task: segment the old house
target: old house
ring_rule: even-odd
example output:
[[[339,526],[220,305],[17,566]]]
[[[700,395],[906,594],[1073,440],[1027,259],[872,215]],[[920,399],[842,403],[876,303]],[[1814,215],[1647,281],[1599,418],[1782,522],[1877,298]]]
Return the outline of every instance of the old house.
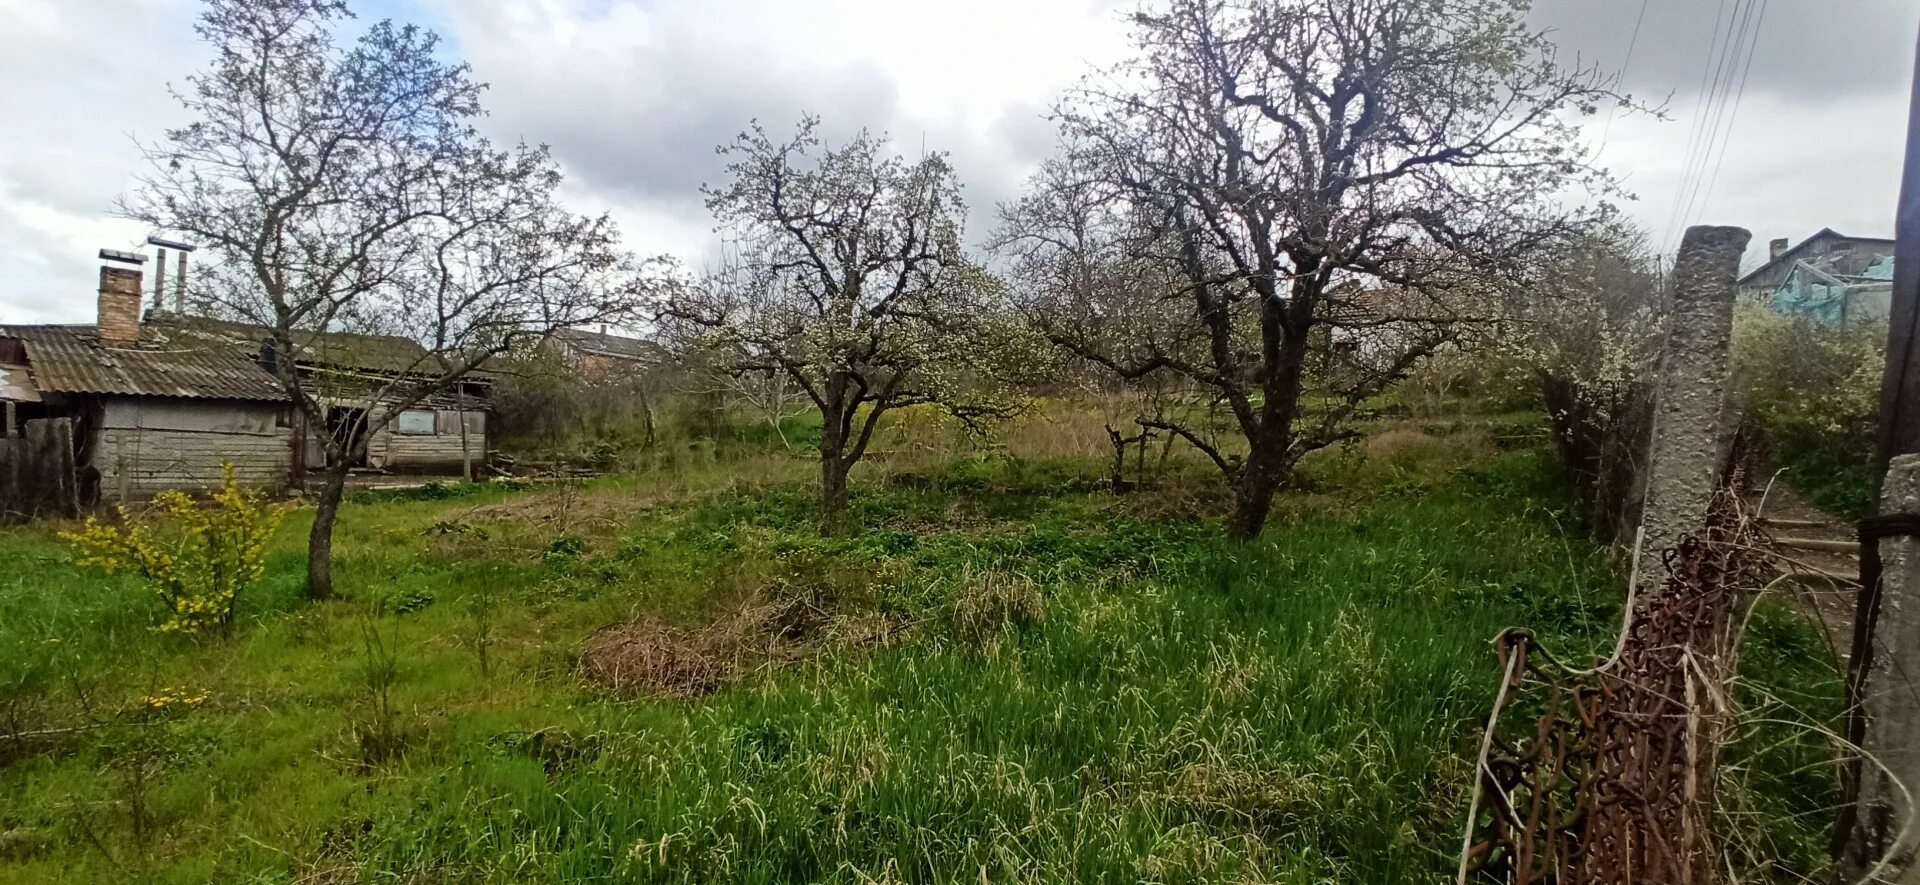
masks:
[[[1851,272],[1859,265],[1847,261],[1803,260],[1795,262],[1784,281],[1769,298],[1768,305],[1778,312],[1803,317],[1828,325],[1876,324],[1884,328],[1891,317],[1894,258],[1889,256],[1877,260],[1857,272]]]
[[[292,470],[301,471],[325,467],[326,450],[319,434],[326,433],[341,438],[368,431],[369,417],[380,417],[386,404],[380,401],[383,383],[408,374],[438,372],[440,365],[426,348],[406,337],[332,332],[309,338],[290,358],[325,411],[325,427],[313,427],[293,453]],[[354,467],[397,473],[457,475],[485,457],[492,378],[477,372],[450,389],[408,407],[387,424],[371,432],[363,459]],[[206,347],[251,355],[256,368],[271,377],[277,358],[264,328],[247,323],[173,314],[149,315],[147,332],[163,340],[200,343]],[[294,410],[293,422],[303,424],[305,416]]]
[[[567,367],[583,376],[602,378],[643,373],[654,370],[670,360],[665,349],[653,341],[579,329],[560,329],[550,334],[544,344],[547,350]]]
[[[1830,228],[1824,228],[1796,245],[1783,238],[1770,241],[1767,261],[1741,278],[1738,283],[1741,294],[1756,300],[1769,300],[1784,286],[1800,262],[1810,262],[1844,276],[1860,276],[1878,261],[1893,255],[1894,240],[1885,238],[1852,237],[1841,234]]]
[[[428,353],[417,343],[398,337],[325,333],[291,358],[299,371],[309,375],[327,408],[325,427],[307,428],[304,414],[289,400],[272,371],[276,358],[263,327],[153,310],[142,318],[144,256],[103,250],[95,325],[0,325],[0,401],[4,402],[8,435],[35,418],[68,418],[72,423],[76,465],[83,497],[111,500],[140,499],[167,488],[202,488],[218,483],[223,464],[231,463],[242,482],[275,490],[300,484],[308,470],[323,467],[324,448],[317,434],[364,432],[362,418],[387,406],[365,392],[378,388],[377,379],[419,369]],[[486,452],[489,379],[473,376],[443,396],[410,407],[373,435],[360,467],[383,471],[456,473]],[[156,280],[156,308],[161,307],[165,279]]]

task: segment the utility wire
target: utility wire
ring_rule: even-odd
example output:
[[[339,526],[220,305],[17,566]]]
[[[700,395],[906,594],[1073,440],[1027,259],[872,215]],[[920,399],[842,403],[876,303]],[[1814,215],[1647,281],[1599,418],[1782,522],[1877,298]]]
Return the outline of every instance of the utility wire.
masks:
[[[1697,94],[1699,112],[1691,123],[1689,138],[1683,153],[1683,172],[1679,192],[1671,209],[1667,226],[1670,240],[1677,243],[1679,236],[1678,226],[1681,219],[1681,206],[1700,132],[1702,120],[1711,101],[1711,96],[1708,90],[1711,74],[1715,69],[1719,46],[1720,27],[1725,15],[1726,0],[1719,0],[1716,9],[1716,18],[1710,32],[1711,41]]]
[[[1757,52],[1757,44],[1768,6],[1769,0],[1762,0],[1754,30],[1753,44],[1749,49],[1747,61],[1735,98],[1731,117],[1728,124],[1728,130],[1709,180],[1701,211],[1703,217],[1710,209],[1712,196],[1737,120],[1738,112]]]
[[[1626,78],[1630,68],[1650,0],[1642,0],[1615,85],[1615,91],[1619,91],[1624,87]],[[1609,139],[1611,127],[1620,103],[1617,99],[1614,104],[1609,107],[1602,134],[1594,154],[1595,161],[1603,154]]]
[[[1736,72],[1741,70],[1743,64],[1750,70],[1753,44],[1757,41],[1757,29],[1752,27],[1758,6],[1757,0],[1746,0],[1744,10],[1736,10],[1738,25],[1723,57],[1721,69],[1715,76],[1718,102],[1709,119],[1701,154],[1697,159],[1697,167],[1691,178],[1691,189],[1685,193],[1685,207],[1682,214],[1683,225],[1699,220],[1694,211],[1703,194],[1716,151],[1723,155],[1731,130],[1731,124],[1723,133],[1722,122],[1727,120],[1731,102]]]
[[[1718,40],[1719,30],[1715,31],[1719,49],[1710,59],[1702,79],[1706,82],[1701,109],[1695,122],[1697,138],[1692,142],[1686,156],[1681,188],[1677,198],[1677,213],[1673,227],[1676,239],[1691,220],[1692,205],[1714,149],[1721,119],[1724,112],[1731,79],[1730,70],[1735,64],[1744,35],[1744,24],[1751,11],[1751,0],[1736,0],[1731,14],[1726,20],[1725,40]]]
[[[1712,185],[1724,163],[1756,52],[1767,0],[1737,0],[1732,17],[1725,20],[1727,27],[1718,52],[1712,53],[1702,79],[1708,83],[1694,128],[1697,138],[1691,139],[1683,161],[1683,176],[1669,224],[1670,240],[1676,245],[1686,225],[1697,221],[1696,209],[1703,214]]]

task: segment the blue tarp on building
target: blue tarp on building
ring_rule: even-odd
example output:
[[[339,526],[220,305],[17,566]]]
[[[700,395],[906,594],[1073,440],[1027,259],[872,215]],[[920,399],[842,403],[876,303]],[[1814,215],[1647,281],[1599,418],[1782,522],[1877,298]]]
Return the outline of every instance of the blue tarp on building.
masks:
[[[1858,275],[1840,275],[1806,260],[1798,263],[1771,299],[1772,309],[1785,314],[1807,317],[1817,322],[1838,325],[1866,322],[1885,322],[1889,317],[1893,271],[1893,258],[1885,257],[1874,262]]]

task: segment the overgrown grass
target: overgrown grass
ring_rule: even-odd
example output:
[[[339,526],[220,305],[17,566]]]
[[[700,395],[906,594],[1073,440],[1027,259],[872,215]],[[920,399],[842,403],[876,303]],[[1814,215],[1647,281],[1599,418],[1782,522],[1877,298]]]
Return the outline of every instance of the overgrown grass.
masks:
[[[350,502],[342,524],[338,601],[309,606],[299,599],[301,519],[289,519],[232,641],[197,644],[148,632],[153,607],[137,586],[80,572],[44,531],[0,532],[0,690],[32,729],[88,726],[0,756],[0,878],[13,881],[950,882],[1010,881],[1411,882],[1448,880],[1477,730],[1498,680],[1488,642],[1504,626],[1524,623],[1569,657],[1605,646],[1618,619],[1619,578],[1604,552],[1585,541],[1542,449],[1418,432],[1317,457],[1255,545],[1221,543],[1203,468],[1176,462],[1151,490],[1114,499],[1098,459],[1034,461],[996,454],[870,467],[853,500],[855,531],[828,538],[816,531],[811,461],[781,454],[519,492],[488,488],[449,498]],[[857,641],[809,636],[802,652],[754,657],[714,691],[673,698],[611,692],[582,677],[576,658],[604,628],[641,621],[692,632],[769,593],[799,586],[835,614],[883,624]],[[1758,733],[1750,808],[1789,823],[1776,840],[1785,865],[1811,872],[1815,809],[1832,794],[1805,741]],[[1812,663],[1804,625],[1775,612],[1748,656],[1756,688],[1829,714],[1830,674]],[[204,704],[155,708],[148,698],[205,692]]]
[[[1874,475],[1871,466],[1871,449],[1859,446],[1777,444],[1774,454],[1774,463],[1785,471],[1782,478],[1820,509],[1849,520],[1863,519],[1873,514],[1877,508],[1873,499]]]

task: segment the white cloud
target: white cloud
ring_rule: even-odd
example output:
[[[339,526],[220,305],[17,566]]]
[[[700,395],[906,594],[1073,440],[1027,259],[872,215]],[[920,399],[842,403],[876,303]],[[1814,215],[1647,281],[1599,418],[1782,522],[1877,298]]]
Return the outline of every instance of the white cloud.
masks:
[[[164,83],[179,80],[195,66],[199,52],[190,28],[196,5],[185,0],[63,0],[59,3],[0,0],[0,83],[0,117],[10,124],[0,131],[0,319],[9,322],[85,322],[93,316],[97,283],[95,253],[102,247],[131,249],[143,240],[146,231],[111,214],[115,198],[132,185],[141,161],[132,133],[155,138],[177,113]]]
[[[697,262],[714,240],[697,188],[721,174],[713,149],[756,117],[778,131],[808,112],[822,115],[829,134],[864,127],[892,132],[901,151],[948,150],[966,183],[974,237],[986,234],[994,202],[1015,196],[1026,174],[1053,144],[1044,109],[1090,66],[1124,54],[1126,0],[806,0],[361,0],[362,14],[407,17],[440,31],[491,87],[487,130],[496,137],[549,143],[570,175],[566,196],[580,212],[614,211],[637,253],[675,252]],[[0,0],[0,120],[0,275],[0,321],[86,321],[92,312],[96,248],[133,246],[145,232],[111,217],[113,198],[131,186],[140,158],[129,134],[155,140],[178,113],[164,87],[194,70],[202,53],[192,34],[195,0]],[[1815,15],[1782,7],[1762,32],[1753,78],[1705,220],[1749,226],[1759,242],[1773,236],[1802,237],[1823,226],[1872,235],[1889,229],[1906,103],[1905,64],[1849,64],[1842,55],[1898,56],[1909,52],[1920,14],[1907,0],[1860,0],[1862,15]],[[1662,237],[1680,184],[1680,166],[1714,5],[1706,0],[1653,0],[1626,85],[1639,95],[1679,94],[1674,122],[1616,119],[1603,157],[1643,199],[1627,210]],[[1606,61],[1622,58],[1636,6],[1624,0],[1543,0],[1541,19],[1573,53]]]
[[[581,192],[596,195],[622,219],[638,251],[675,251],[693,258],[713,244],[698,185],[718,179],[722,164],[712,151],[756,118],[778,133],[807,113],[820,115],[829,135],[863,127],[890,132],[902,153],[950,151],[968,189],[973,233],[983,236],[995,203],[1009,198],[1051,142],[1051,128],[1040,119],[1051,99],[1095,61],[1112,60],[1124,47],[1121,21],[1100,3],[1003,0],[944,4],[846,0],[794,4],[737,0],[612,0],[515,0],[483,5],[451,0],[426,0],[482,80],[492,83],[490,128],[497,136],[550,142]]]
[[[1873,125],[1871,121],[1888,117],[1888,97],[1862,96],[1810,106],[1771,95],[1748,95],[1725,149],[1689,165],[1685,150],[1693,110],[1664,122],[1645,117],[1616,120],[1600,161],[1614,170],[1638,199],[1625,208],[1666,250],[1676,247],[1680,231],[1690,224],[1722,224],[1748,227],[1755,235],[1749,263],[1760,254],[1767,239],[1784,236],[1796,241],[1826,226],[1857,236],[1890,236],[1900,176],[1904,131],[1897,125]]]

